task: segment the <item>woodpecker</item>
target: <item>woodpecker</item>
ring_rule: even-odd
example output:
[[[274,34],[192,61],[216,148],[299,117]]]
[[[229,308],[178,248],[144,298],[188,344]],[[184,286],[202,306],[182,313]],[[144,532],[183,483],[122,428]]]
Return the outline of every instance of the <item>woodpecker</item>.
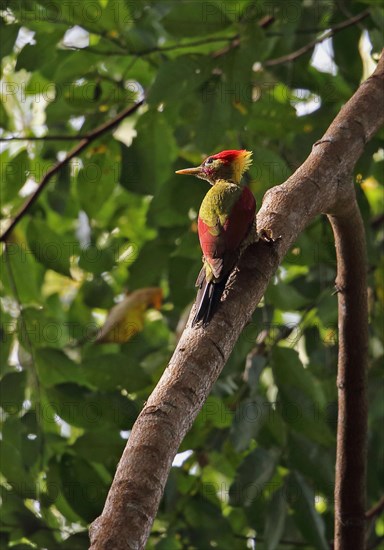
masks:
[[[192,322],[192,326],[201,321],[204,326],[208,324],[219,303],[227,281],[246,243],[254,230],[254,239],[257,239],[255,214],[256,210],[256,201],[249,188],[241,184],[242,175],[248,169],[252,162],[252,152],[244,150],[227,150],[208,157],[197,167],[178,170],[176,174],[193,175],[209,182],[212,186],[204,198],[199,211],[198,222],[198,234],[203,256],[203,266],[196,281],[198,289],[196,301],[196,312]]]

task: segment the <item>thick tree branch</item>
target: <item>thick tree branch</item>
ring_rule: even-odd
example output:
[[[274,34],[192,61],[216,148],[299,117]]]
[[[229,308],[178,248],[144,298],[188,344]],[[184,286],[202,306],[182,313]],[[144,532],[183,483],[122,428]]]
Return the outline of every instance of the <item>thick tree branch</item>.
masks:
[[[249,320],[279,264],[301,231],[320,213],[338,214],[339,196],[345,201],[345,194],[341,184],[351,172],[356,161],[362,153],[366,142],[384,122],[384,111],[377,108],[384,101],[384,57],[382,56],[374,75],[361,85],[359,89],[338,115],[326,133],[300,168],[283,184],[272,189],[267,193],[257,219],[259,229],[270,235],[281,238],[272,246],[261,241],[249,247],[243,255],[226,298],[206,329],[187,325],[170,362],[159,382],[136,421],[121,459],[101,516],[93,522],[90,531],[91,550],[144,549],[161,498],[173,459],[183,438],[191,426],[213,386],[245,325]],[[353,187],[348,187],[351,202],[355,200]]]
[[[25,202],[19,211],[14,217],[8,227],[0,237],[0,242],[5,242],[15,227],[36,201],[51,179],[58,172],[73,158],[79,154],[91,143],[104,134],[112,129],[124,119],[134,113],[145,101],[142,100],[126,108],[115,116],[114,118],[99,126],[89,133],[74,147],[69,151],[63,160],[58,162],[50,168],[47,171],[35,190]]]

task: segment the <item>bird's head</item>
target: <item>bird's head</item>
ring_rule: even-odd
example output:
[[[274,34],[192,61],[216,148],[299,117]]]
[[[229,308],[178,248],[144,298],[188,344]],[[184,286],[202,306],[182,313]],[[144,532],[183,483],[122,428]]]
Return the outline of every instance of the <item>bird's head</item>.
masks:
[[[231,181],[239,185],[243,173],[248,169],[252,162],[252,152],[245,150],[227,150],[208,157],[197,168],[189,168],[176,171],[176,174],[193,175],[201,179],[207,180],[212,186],[219,180]]]

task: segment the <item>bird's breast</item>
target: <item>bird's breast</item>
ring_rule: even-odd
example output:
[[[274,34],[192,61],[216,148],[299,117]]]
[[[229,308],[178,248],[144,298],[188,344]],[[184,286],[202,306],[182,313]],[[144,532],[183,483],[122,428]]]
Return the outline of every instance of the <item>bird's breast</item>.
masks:
[[[199,217],[207,226],[212,227],[219,225],[223,226],[227,218],[236,202],[240,199],[242,192],[242,188],[238,185],[223,180],[216,183],[208,192],[202,202],[199,213]]]

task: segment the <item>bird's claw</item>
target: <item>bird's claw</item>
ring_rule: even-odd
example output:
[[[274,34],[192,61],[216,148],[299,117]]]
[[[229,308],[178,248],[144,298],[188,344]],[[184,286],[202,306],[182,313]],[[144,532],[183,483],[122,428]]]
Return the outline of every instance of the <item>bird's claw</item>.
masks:
[[[269,244],[273,244],[277,241],[283,237],[280,235],[276,237],[273,236],[272,231],[271,229],[262,229],[262,230],[258,232],[258,238]]]

